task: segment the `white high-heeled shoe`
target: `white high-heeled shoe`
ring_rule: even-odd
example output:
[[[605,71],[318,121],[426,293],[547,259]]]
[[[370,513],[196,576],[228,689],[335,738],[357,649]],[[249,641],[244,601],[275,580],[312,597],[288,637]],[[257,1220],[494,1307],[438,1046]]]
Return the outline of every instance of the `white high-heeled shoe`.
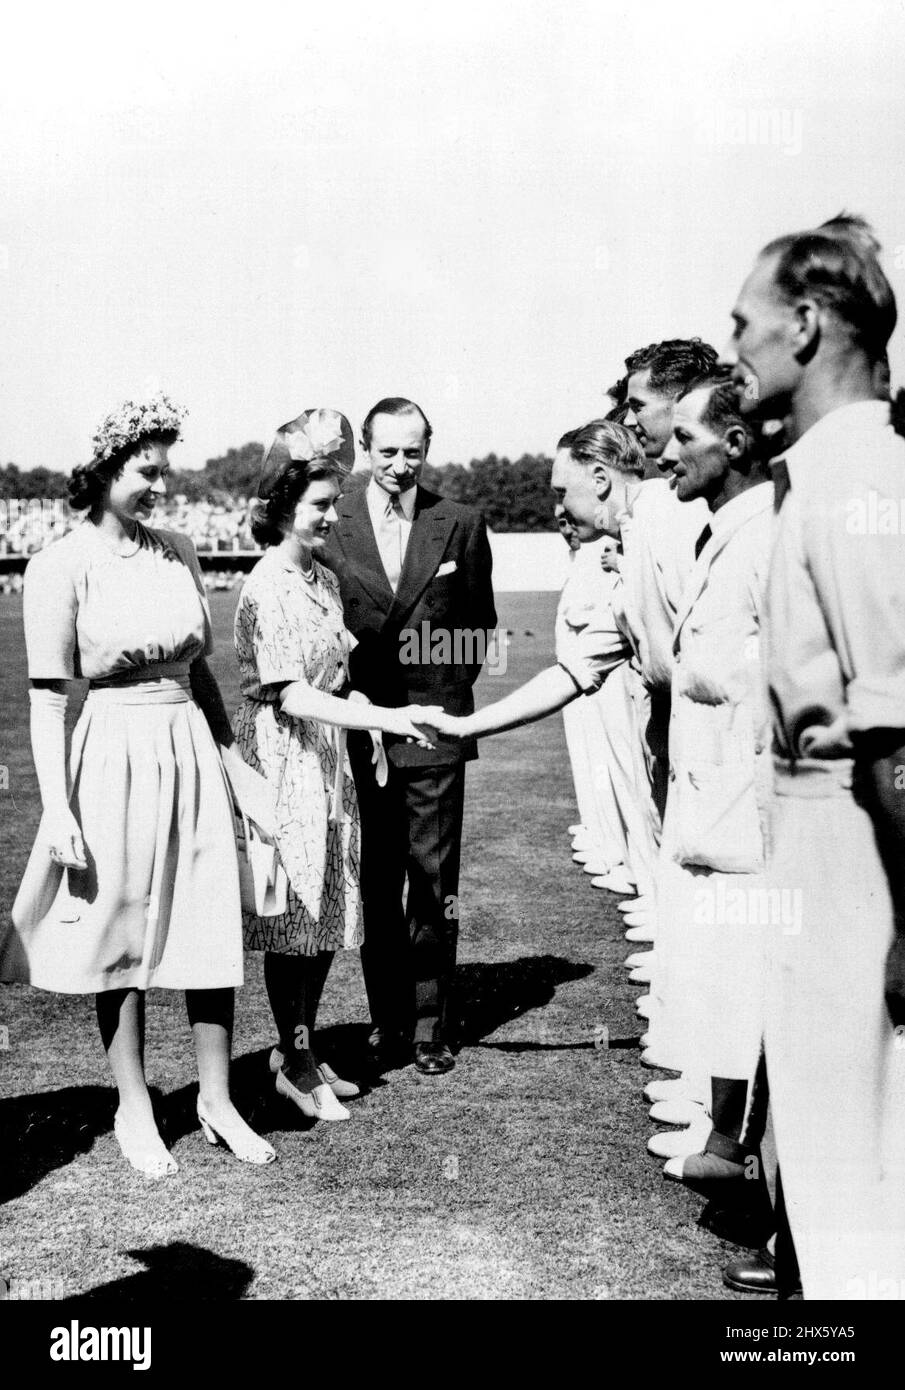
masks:
[[[349,1099],[357,1097],[361,1094],[360,1089],[356,1084],[339,1077],[328,1064],[323,1062],[317,1064],[317,1069],[322,1081],[329,1085],[334,1094],[340,1099]],[[282,1069],[285,1059],[283,1053],[277,1048],[272,1048],[269,1059],[269,1069],[275,1075]]]
[[[129,1129],[118,1109],[114,1118],[113,1131],[123,1155],[134,1169],[150,1177],[161,1177],[175,1175],[178,1171],[178,1165],[166,1148],[159,1134],[155,1132],[154,1136],[140,1134]]]
[[[205,1138],[210,1145],[215,1146],[222,1141],[240,1161],[258,1165],[265,1165],[274,1162],[278,1156],[270,1144],[257,1134],[240,1118],[239,1124],[233,1124],[227,1129],[221,1126],[215,1126],[206,1112],[199,1097],[196,1109],[199,1122]]]
[[[340,1121],[350,1119],[350,1111],[340,1104],[327,1082],[323,1081],[309,1090],[302,1090],[289,1081],[282,1069],[276,1073],[275,1081],[277,1093],[296,1104],[308,1118],[326,1121]]]

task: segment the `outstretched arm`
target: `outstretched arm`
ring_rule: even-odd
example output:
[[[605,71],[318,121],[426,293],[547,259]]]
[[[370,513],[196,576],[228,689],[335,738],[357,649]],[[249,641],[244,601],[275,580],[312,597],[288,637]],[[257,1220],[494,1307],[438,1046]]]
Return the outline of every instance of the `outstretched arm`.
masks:
[[[303,681],[293,681],[283,686],[278,695],[283,712],[298,719],[314,719],[326,724],[353,730],[379,730],[384,733],[425,741],[425,734],[413,724],[410,713],[406,707],[392,709],[341,697],[319,690]],[[433,716],[442,714],[441,709],[427,708],[419,712],[428,717],[424,721],[425,725],[436,727]]]
[[[433,715],[423,721],[447,736],[466,738],[501,732],[537,721],[559,710],[583,693],[579,685],[563,667],[556,665],[548,668],[502,699],[467,716]],[[419,710],[416,718],[420,721],[429,712]]]

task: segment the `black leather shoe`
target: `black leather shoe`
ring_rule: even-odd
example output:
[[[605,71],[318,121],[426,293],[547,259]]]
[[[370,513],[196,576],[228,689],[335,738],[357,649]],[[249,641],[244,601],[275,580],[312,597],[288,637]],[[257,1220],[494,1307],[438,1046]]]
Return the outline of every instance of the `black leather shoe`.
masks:
[[[368,1037],[367,1046],[368,1063],[372,1070],[378,1073],[407,1065],[411,1060],[411,1044],[404,1034],[376,1028]]]
[[[782,1289],[776,1277],[775,1258],[768,1248],[764,1247],[755,1256],[738,1260],[726,1268],[723,1275],[723,1281],[726,1286],[737,1291],[764,1294],[771,1294],[785,1299],[801,1294],[801,1284],[793,1269],[789,1273],[790,1284]]]
[[[776,1295],[778,1291],[775,1269],[775,1259],[769,1249],[765,1247],[752,1256],[735,1261],[726,1268],[723,1275],[723,1281],[726,1286],[737,1291]]]
[[[415,1066],[418,1071],[427,1074],[441,1074],[452,1070],[455,1065],[455,1061],[448,1046],[444,1043],[424,1042],[415,1042]]]

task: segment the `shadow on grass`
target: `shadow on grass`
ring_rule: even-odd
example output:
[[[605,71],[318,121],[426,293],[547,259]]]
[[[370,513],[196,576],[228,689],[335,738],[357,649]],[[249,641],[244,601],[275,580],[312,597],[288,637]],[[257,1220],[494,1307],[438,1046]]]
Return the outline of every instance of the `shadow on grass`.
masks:
[[[571,961],[552,955],[521,957],[516,961],[497,963],[471,963],[458,966],[455,985],[458,1009],[461,1021],[460,1038],[462,1046],[473,1046],[505,1024],[534,1010],[543,1008],[554,999],[557,986],[585,978],[595,970],[593,965]]]
[[[116,1092],[111,1088],[96,1086],[81,1086],[0,1100],[0,1134],[2,1138],[2,1161],[0,1165],[0,1202],[6,1202],[22,1195],[52,1171],[67,1164],[79,1155],[88,1152],[97,1138],[111,1130],[116,1103]]]
[[[153,1299],[182,1300],[193,1303],[202,1300],[240,1300],[254,1277],[254,1269],[242,1260],[224,1258],[205,1249],[185,1242],[176,1241],[166,1245],[157,1245],[125,1252],[132,1258],[145,1264],[146,1269],[96,1287],[74,1298],[65,1300],[70,1308],[98,1299],[108,1299],[143,1302]]]
[[[4,1137],[0,1171],[0,1203],[21,1196],[51,1172],[90,1150],[96,1140],[112,1130],[117,1095],[113,1087],[79,1086],[0,1101],[0,1133]],[[549,1005],[560,985],[588,977],[595,966],[545,954],[501,963],[470,963],[457,968],[456,991],[461,1024],[460,1041],[463,1047],[475,1046],[506,1023]],[[231,1089],[236,1105],[252,1127],[265,1134],[310,1129],[316,1123],[276,1094],[268,1065],[269,1047],[234,1059],[231,1071]],[[347,1024],[318,1031],[318,1051],[342,1075],[368,1089],[366,1062],[367,1025]],[[163,1096],[151,1087],[152,1101],[164,1141],[170,1146],[197,1129],[197,1085],[193,1082]],[[499,1042],[500,1050],[556,1049],[557,1043]],[[611,1039],[609,1046],[636,1045]],[[565,1046],[593,1046],[583,1041]]]

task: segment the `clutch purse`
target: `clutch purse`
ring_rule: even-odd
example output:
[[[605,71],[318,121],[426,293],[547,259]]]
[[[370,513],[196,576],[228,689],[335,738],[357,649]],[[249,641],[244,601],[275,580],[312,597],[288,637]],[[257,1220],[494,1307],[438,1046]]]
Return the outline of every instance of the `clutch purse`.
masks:
[[[236,818],[236,832],[242,909],[263,917],[280,915],[288,909],[288,879],[275,843],[276,823],[276,800],[274,788],[270,782],[246,763],[234,746],[227,748],[220,744],[221,760],[233,799]]]

